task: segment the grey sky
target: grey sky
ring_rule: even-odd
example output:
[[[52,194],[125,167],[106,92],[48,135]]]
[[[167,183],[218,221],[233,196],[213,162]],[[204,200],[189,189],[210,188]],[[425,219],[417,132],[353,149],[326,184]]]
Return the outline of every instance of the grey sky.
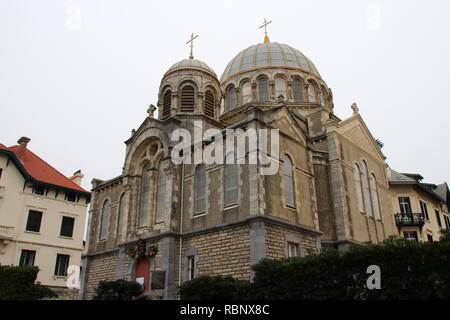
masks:
[[[269,40],[287,44],[299,50],[312,60],[322,77],[333,91],[336,115],[343,119],[351,116],[350,103],[357,102],[362,116],[374,137],[384,141],[383,151],[390,166],[399,172],[420,172],[427,182],[438,183],[449,180],[450,136],[448,127],[450,96],[447,92],[450,72],[450,1],[444,1],[225,1],[44,1],[0,0],[0,141],[10,147],[23,135],[32,138],[29,148],[67,176],[80,169],[85,173],[83,187],[90,190],[92,178],[109,179],[121,174],[125,149],[124,141],[130,137],[131,129],[138,128],[147,115],[146,111],[150,102],[156,105],[159,85],[164,72],[174,63],[189,56],[189,47],[185,44],[192,32],[199,35],[195,42],[194,56],[208,64],[220,76],[228,62],[240,51],[263,40],[263,30],[258,28],[265,18],[274,21],[269,26]]]

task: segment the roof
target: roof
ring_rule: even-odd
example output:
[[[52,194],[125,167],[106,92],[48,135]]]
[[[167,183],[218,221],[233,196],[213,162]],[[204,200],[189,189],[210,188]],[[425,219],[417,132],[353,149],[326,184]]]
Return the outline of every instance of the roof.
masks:
[[[24,149],[23,161],[20,161],[18,157],[19,145],[9,147],[9,148],[0,143],[0,150],[9,151],[10,155],[14,155],[16,165],[21,166],[25,173],[38,182],[56,186],[75,191],[89,194],[90,192],[84,189],[65,176],[27,148]]]
[[[173,72],[175,72],[181,70],[197,70],[206,72],[211,74],[216,78],[218,77],[217,76],[213,69],[212,69],[205,63],[199,60],[195,59],[184,59],[172,65],[168,70],[165,75],[165,76]]]
[[[239,74],[261,68],[284,68],[304,71],[313,74],[319,78],[321,78],[316,68],[310,60],[298,50],[287,45],[274,42],[267,43],[260,43],[251,46],[237,54],[226,67],[219,81],[222,83]]]

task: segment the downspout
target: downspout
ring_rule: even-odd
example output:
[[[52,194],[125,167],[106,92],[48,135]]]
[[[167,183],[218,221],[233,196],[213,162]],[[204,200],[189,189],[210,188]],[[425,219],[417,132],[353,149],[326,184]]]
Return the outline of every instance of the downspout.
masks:
[[[180,228],[179,249],[179,287],[181,284],[181,277],[182,273],[181,269],[182,263],[182,242],[183,224],[184,204],[184,163],[182,163],[181,166],[181,195],[180,199],[181,203],[180,215],[181,213],[180,220]]]

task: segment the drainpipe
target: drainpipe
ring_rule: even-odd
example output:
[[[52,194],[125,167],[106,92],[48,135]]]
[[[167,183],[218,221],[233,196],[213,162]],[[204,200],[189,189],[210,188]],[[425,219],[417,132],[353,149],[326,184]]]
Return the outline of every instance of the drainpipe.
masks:
[[[179,287],[181,284],[181,278],[182,272],[181,268],[182,264],[182,242],[183,224],[184,204],[184,163],[182,163],[181,166],[181,199],[180,197],[181,204],[180,215],[181,213],[180,220],[180,228],[179,249]]]

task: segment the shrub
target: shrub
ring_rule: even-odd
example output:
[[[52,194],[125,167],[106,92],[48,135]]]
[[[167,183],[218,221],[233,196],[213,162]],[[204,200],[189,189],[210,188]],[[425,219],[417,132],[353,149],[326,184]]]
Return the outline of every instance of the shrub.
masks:
[[[136,282],[123,280],[109,281],[101,281],[95,291],[94,300],[130,300],[134,298],[139,300],[144,299],[143,292],[144,294],[144,290],[140,284]]]
[[[184,300],[242,300],[247,299],[250,287],[249,281],[233,279],[230,275],[226,277],[218,275],[219,276],[202,276],[182,284],[179,288],[180,297]]]
[[[0,300],[35,300],[50,297],[58,297],[55,293],[48,288],[39,284],[35,284],[39,268],[35,266],[28,266],[24,267],[14,266],[0,266]]]

